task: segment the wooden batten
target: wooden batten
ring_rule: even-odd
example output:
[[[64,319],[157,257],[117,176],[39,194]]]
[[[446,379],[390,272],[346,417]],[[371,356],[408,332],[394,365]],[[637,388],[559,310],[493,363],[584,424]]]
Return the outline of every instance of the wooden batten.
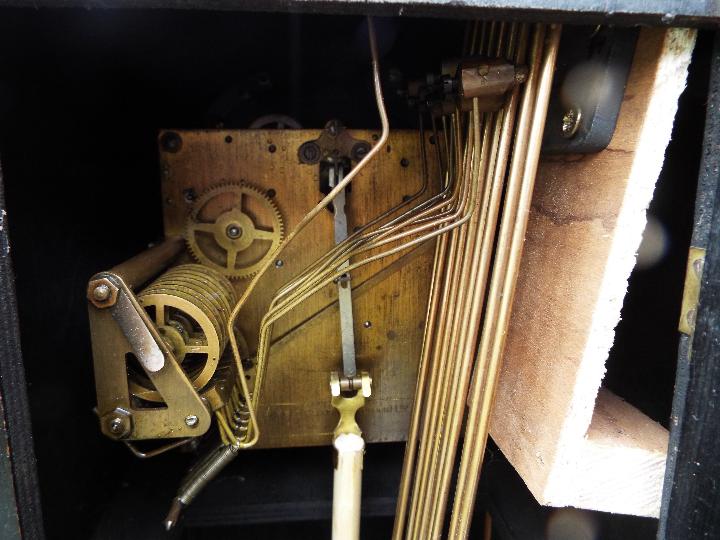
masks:
[[[542,505],[569,506],[644,516],[658,516],[668,437],[666,430],[608,391],[600,391],[607,358],[646,221],[646,212],[663,162],[665,149],[670,139],[679,96],[683,91],[696,33],[687,29],[642,29],[614,136],[608,148],[594,155],[545,157],[539,168],[494,414],[491,423],[491,435]]]

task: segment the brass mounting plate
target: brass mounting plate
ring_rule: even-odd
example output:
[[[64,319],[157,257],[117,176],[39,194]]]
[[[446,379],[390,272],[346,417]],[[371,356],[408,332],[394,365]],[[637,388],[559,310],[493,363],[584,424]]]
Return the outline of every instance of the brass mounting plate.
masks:
[[[399,441],[406,437],[421,346],[434,246],[429,243],[410,252],[369,265],[352,274],[358,369],[369,371],[373,378],[373,397],[358,414],[367,441]],[[195,197],[217,184],[245,181],[273,195],[289,232],[321,197],[317,167],[300,164],[297,150],[303,142],[318,137],[319,130],[174,130],[182,141],[181,149],[171,152],[160,150],[164,223],[166,236],[182,234]],[[328,401],[328,375],[342,364],[336,286],[329,286],[277,323],[257,420],[263,428],[258,447],[287,447],[331,444],[338,416]],[[387,146],[354,182],[347,203],[349,227],[360,225],[416,192],[422,184],[420,143],[416,131],[393,131]],[[239,326],[254,353],[260,319],[275,291],[334,244],[333,215],[328,211],[322,213],[283,253],[281,262],[271,268],[263,278],[240,318]],[[427,144],[432,192],[438,188],[434,145]],[[350,130],[355,139],[374,141],[380,133],[371,131]],[[246,287],[247,279],[233,282],[239,294]]]

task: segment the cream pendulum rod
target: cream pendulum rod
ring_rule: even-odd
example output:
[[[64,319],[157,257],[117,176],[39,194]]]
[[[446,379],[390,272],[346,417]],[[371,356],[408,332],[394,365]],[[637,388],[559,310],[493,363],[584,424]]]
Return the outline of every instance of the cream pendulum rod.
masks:
[[[365,445],[361,432],[354,415],[364,404],[366,396],[364,389],[359,389],[351,398],[340,395],[332,397],[332,405],[339,411],[340,419],[334,433],[333,445],[337,453],[333,479],[332,540],[358,540],[360,532],[360,520],[362,481],[363,457]],[[369,396],[370,381],[366,372],[362,374],[363,386]],[[333,381],[331,386],[337,382]]]
[[[337,455],[333,484],[332,540],[355,540],[359,539],[363,459],[365,445],[361,431],[355,419],[355,412],[364,405],[365,398],[371,395],[371,381],[367,371],[357,375],[354,335],[354,321],[352,309],[352,295],[349,273],[345,273],[337,279],[342,351],[343,375],[333,372],[330,377],[331,403],[339,412],[340,419],[334,433],[333,442]],[[345,211],[346,201],[346,190],[342,189],[333,200],[335,241],[338,245],[348,238],[347,216]],[[334,187],[343,180],[344,173],[342,164],[333,164],[328,171],[330,189]],[[347,268],[350,261],[346,261],[339,269]]]

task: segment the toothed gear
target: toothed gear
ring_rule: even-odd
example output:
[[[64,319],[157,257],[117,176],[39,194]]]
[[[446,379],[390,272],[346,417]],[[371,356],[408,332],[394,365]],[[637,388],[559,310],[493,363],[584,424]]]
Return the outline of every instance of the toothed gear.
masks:
[[[266,260],[283,240],[284,236],[283,218],[273,200],[263,191],[247,183],[223,184],[212,187],[202,194],[195,203],[186,223],[185,238],[190,252],[197,261],[221,272],[231,279],[249,278],[257,273]]]

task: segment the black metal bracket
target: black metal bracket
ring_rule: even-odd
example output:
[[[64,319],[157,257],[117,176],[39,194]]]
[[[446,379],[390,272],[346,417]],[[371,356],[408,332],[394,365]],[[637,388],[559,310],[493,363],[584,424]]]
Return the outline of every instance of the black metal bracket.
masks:
[[[543,153],[591,153],[600,151],[608,145],[614,133],[636,45],[638,30],[634,28],[579,26],[564,28],[543,140]]]
[[[371,146],[368,142],[353,138],[340,120],[330,120],[318,138],[304,142],[298,149],[298,158],[301,163],[310,165],[322,162],[337,163],[344,160],[359,161],[370,151]]]

